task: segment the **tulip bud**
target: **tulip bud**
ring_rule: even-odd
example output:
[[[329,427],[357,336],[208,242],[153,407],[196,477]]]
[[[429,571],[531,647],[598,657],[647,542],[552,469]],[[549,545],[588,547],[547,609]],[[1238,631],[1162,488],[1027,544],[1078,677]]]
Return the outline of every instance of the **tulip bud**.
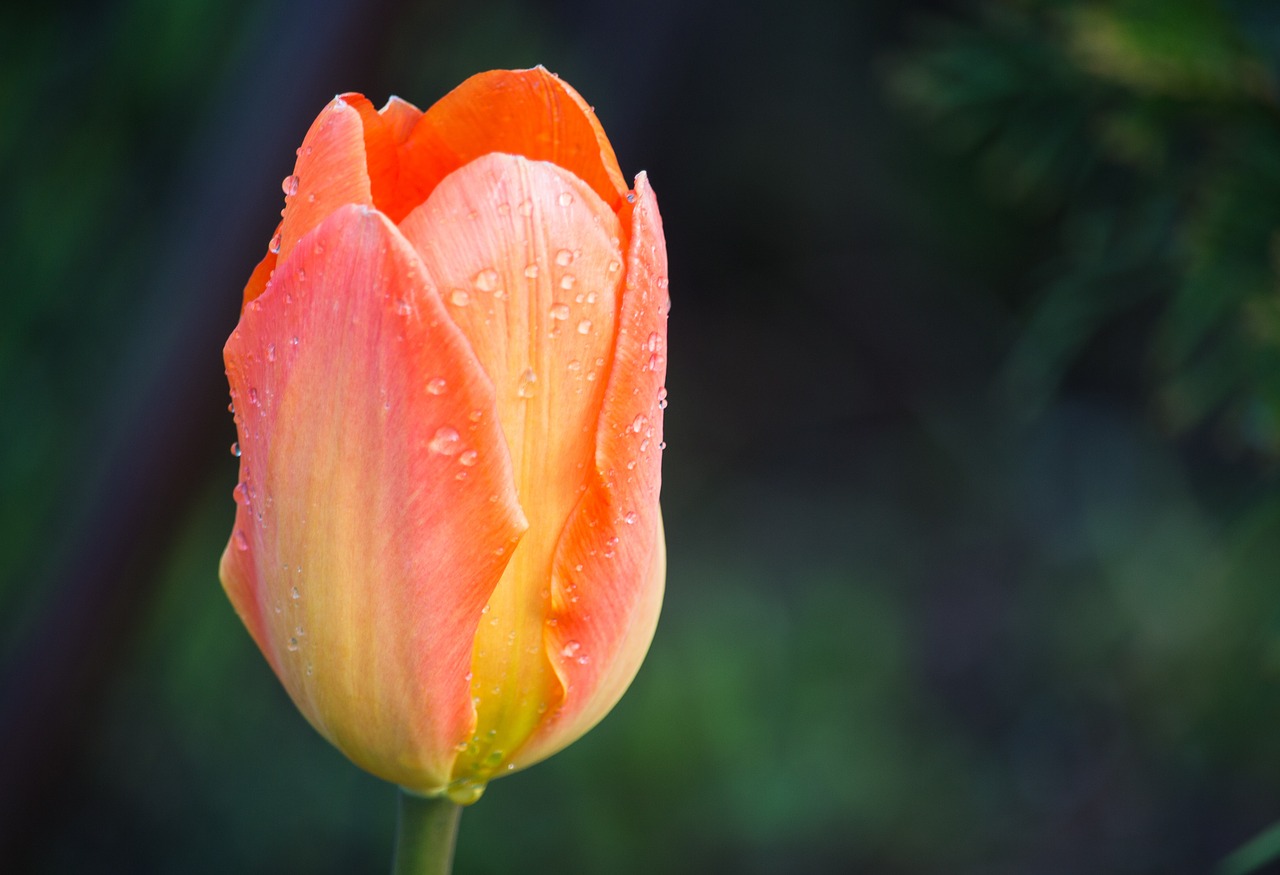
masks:
[[[635,675],[651,640],[662,599],[666,559],[659,506],[667,310],[666,253],[657,203],[643,173],[629,190],[595,114],[567,84],[538,68],[484,73],[468,80],[424,113],[395,97],[380,111],[357,93],[335,97],[307,132],[285,190],[284,220],[245,290],[243,311],[224,351],[241,453],[235,526],[221,562],[221,580],[234,607],[298,708],[318,731],[359,766],[414,793],[474,801],[491,778],[536,763],[577,739],[608,713]]]

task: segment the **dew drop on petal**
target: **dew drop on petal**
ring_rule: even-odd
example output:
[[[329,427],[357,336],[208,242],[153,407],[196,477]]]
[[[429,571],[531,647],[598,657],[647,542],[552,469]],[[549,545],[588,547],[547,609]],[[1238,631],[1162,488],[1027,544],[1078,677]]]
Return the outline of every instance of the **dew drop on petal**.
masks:
[[[279,253],[282,243],[282,235],[280,232],[276,232],[269,243],[269,249],[271,253]]]
[[[635,511],[630,511],[625,514],[623,521],[629,525],[633,525],[637,521],[638,517]]]
[[[631,425],[631,431],[637,434],[643,430],[647,422],[646,418],[642,413],[636,416]]]
[[[463,289],[454,289],[450,294],[450,303],[459,307],[464,307],[468,305],[470,301],[469,293]]]
[[[456,454],[460,448],[460,434],[450,426],[442,426],[437,431],[429,443],[429,448],[436,453],[447,456]]]
[[[491,292],[498,288],[499,274],[494,268],[487,268],[477,273],[473,280],[475,287],[482,291]]]
[[[570,315],[570,307],[566,304],[560,303],[552,306],[549,311],[549,315],[552,320],[563,321],[568,319]]]
[[[238,442],[233,442],[230,447],[230,452],[233,457],[239,458],[241,455],[241,449]]]
[[[432,395],[441,395],[447,390],[447,381],[442,377],[436,377],[428,381],[426,388],[427,392]]]
[[[559,206],[566,207],[573,203],[574,199],[573,195],[568,191],[560,193],[558,200]]]
[[[297,194],[299,183],[299,179],[297,175],[291,175],[284,178],[282,182],[282,189],[285,195],[291,197]]]
[[[562,647],[562,656],[571,657],[577,653],[581,646],[580,642],[574,640],[570,640]]]
[[[562,267],[568,266],[574,259],[574,253],[567,249],[560,249],[555,256],[555,263]]]
[[[247,539],[242,530],[236,529],[234,535],[234,539],[237,549],[241,551],[247,551],[249,546]]]
[[[578,323],[577,330],[579,334],[586,335],[590,333],[592,326],[592,321],[583,319]]]
[[[523,272],[525,277],[532,279],[537,277],[539,272],[538,264],[532,263],[527,265]]]
[[[472,449],[461,453],[458,460],[460,464],[469,467],[473,466],[477,463],[479,454],[476,450]]]
[[[537,376],[532,368],[526,368],[524,372],[520,375],[517,391],[518,396],[522,398],[532,398],[535,393],[534,385],[537,380]]]
[[[576,282],[576,277],[571,274],[566,274],[562,276],[559,284],[561,289],[570,291]]]

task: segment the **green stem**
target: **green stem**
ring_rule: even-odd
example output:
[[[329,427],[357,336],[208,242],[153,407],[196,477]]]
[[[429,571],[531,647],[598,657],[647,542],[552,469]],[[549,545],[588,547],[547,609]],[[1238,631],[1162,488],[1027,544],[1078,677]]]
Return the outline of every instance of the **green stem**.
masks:
[[[450,875],[454,856],[454,847],[462,808],[445,796],[430,798],[417,796],[400,789],[399,794],[396,846],[393,864],[393,875]]]

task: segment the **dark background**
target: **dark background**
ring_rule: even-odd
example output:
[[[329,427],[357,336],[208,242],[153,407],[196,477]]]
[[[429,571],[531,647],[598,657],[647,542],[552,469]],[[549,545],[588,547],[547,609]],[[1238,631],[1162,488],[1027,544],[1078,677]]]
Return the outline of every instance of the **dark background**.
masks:
[[[456,872],[1205,873],[1280,817],[1280,12],[1272,2],[710,2],[603,3],[124,0],[114,3],[6,4],[0,15],[0,202],[0,851],[14,872],[373,873],[389,866],[395,793],[329,749],[292,708],[223,596],[215,569],[232,521],[235,466],[220,348],[236,319],[242,285],[273,230],[295,149],[312,118],[335,92],[396,93],[424,108],[474,71],[545,64],[594,104],[628,177],[648,169],[667,225],[672,301],[664,495],[670,556],[667,605],[650,655],[628,695],[597,730],[544,765],[497,782],[463,818]]]

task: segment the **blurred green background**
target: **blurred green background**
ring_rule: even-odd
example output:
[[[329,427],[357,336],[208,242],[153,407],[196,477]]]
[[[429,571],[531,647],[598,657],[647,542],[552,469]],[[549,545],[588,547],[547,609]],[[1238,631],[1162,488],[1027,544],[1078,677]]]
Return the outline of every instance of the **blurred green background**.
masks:
[[[273,230],[296,145],[315,114],[336,91],[397,94],[425,107],[472,72],[545,63],[594,103],[628,176],[647,168],[662,205],[671,256],[672,321],[664,495],[670,555],[667,607],[649,657],[629,694],[596,731],[544,765],[497,782],[463,818],[456,872],[1205,873],[1280,817],[1280,6],[1266,0],[729,3],[706,0],[495,2],[122,0],[113,3],[7,4],[0,13],[0,248],[5,268],[0,323],[0,850],[14,871],[48,873],[376,873],[389,867],[395,793],[330,750],[292,708],[223,596],[215,570],[232,521],[235,467],[220,346],[236,320],[241,287]]]

